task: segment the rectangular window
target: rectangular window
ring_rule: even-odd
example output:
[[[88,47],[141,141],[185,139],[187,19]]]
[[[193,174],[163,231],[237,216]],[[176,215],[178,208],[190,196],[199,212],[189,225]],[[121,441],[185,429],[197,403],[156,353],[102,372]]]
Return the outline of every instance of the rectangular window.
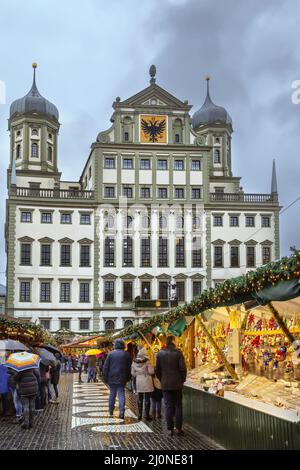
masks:
[[[70,282],[61,282],[60,285],[60,302],[70,302],[71,300],[71,286]]]
[[[41,258],[40,263],[41,261],[41,266],[50,266],[51,264],[51,245],[49,244],[41,244]]]
[[[21,281],[20,284],[20,302],[30,302],[31,300],[31,285],[30,281]]]
[[[167,188],[158,188],[158,198],[161,199],[166,199],[168,197],[167,192]]]
[[[80,224],[85,225],[90,225],[91,223],[91,219],[90,214],[80,214]]]
[[[115,167],[115,159],[113,158],[105,158],[105,168],[108,169],[114,169]]]
[[[191,165],[191,170],[194,171],[201,171],[201,161],[199,160],[192,160]]]
[[[193,284],[193,298],[196,297],[200,296],[201,294],[202,289],[202,285],[201,281],[194,281]]]
[[[141,267],[150,267],[151,265],[151,239],[149,238],[142,238],[141,241]]]
[[[39,320],[40,324],[44,329],[49,330],[50,330],[50,321],[51,323],[50,319],[44,319],[40,318]]]
[[[46,223],[51,224],[52,222],[52,213],[50,212],[42,212],[41,215],[41,223]]]
[[[131,159],[125,159],[124,157],[123,162],[123,169],[133,169],[133,160]]]
[[[182,188],[175,188],[175,198],[178,199],[184,199],[184,189]]]
[[[231,268],[238,268],[239,266],[239,247],[237,246],[231,246],[230,249],[230,264]]]
[[[110,267],[115,265],[115,242],[113,238],[112,237],[108,237],[106,238],[105,239],[105,245],[104,262],[104,266],[106,267]]]
[[[160,282],[159,283],[159,299],[164,300],[168,300],[168,282],[162,281]]]
[[[254,227],[255,225],[255,217],[253,216],[246,216],[246,227]]]
[[[133,241],[131,237],[125,237],[123,241],[123,266],[133,266]]]
[[[124,132],[124,141],[127,141],[125,142],[129,141],[129,133],[128,132]]]
[[[163,159],[159,159],[157,162],[157,169],[160,170],[167,170],[168,168],[168,161]]]
[[[250,267],[255,267],[255,247],[253,246],[248,246],[246,247],[247,261],[247,268]]]
[[[185,282],[183,281],[178,282],[177,280],[176,285],[176,296],[178,300],[178,301],[183,302],[185,301]]]
[[[167,238],[159,237],[159,264],[158,262],[159,267],[167,267],[168,265],[168,240]]]
[[[31,244],[29,243],[22,243],[21,246],[21,265],[31,265]]]
[[[79,322],[79,329],[82,330],[89,330],[90,328],[90,320],[88,319],[80,319]]]
[[[180,171],[184,170],[184,161],[182,160],[175,160],[174,163],[174,170],[182,170]]]
[[[71,245],[67,244],[62,244],[60,250],[60,265],[63,266],[71,266]]]
[[[271,247],[267,246],[263,246],[262,249],[262,262],[263,264],[267,264],[271,262]]]
[[[115,187],[105,187],[104,190],[104,196],[107,198],[114,198],[115,196]]]
[[[201,197],[201,189],[199,188],[192,188],[191,194],[191,198],[194,199],[200,199]]]
[[[51,282],[47,281],[48,282],[41,282],[40,285],[40,302],[51,302]]]
[[[143,300],[150,300],[151,298],[151,282],[149,281],[142,281],[141,286],[141,296]]]
[[[201,240],[199,237],[195,237],[193,238],[192,255],[192,267],[202,267],[202,255],[201,244]]]
[[[268,216],[262,216],[261,220],[262,222],[262,227],[270,227],[271,223],[270,225],[270,217]]]
[[[105,281],[104,287],[105,289],[105,302],[114,302],[114,288],[115,284],[114,281]]]
[[[88,282],[80,282],[80,292],[79,301],[85,303],[91,302],[90,301],[90,283]]]
[[[180,238],[177,238],[176,241],[176,267],[184,267],[185,265],[185,241],[184,237]]]
[[[124,281],[123,286],[123,301],[126,302],[131,302],[132,300],[133,283],[130,281]]]
[[[219,215],[214,215],[213,218],[213,225],[215,226],[219,226],[219,227],[223,226],[223,216]]]
[[[140,169],[143,170],[150,170],[151,168],[150,159],[141,159],[140,162]]]
[[[82,267],[86,267],[90,266],[90,245],[81,245],[80,248],[80,266]]]
[[[131,187],[123,187],[123,196],[128,198],[132,198],[133,196],[133,188]]]
[[[21,222],[30,223],[32,222],[32,212],[28,211],[29,212],[25,211],[27,212],[23,211],[21,211]]]
[[[214,267],[223,267],[223,247],[221,246],[215,246],[214,249]]]
[[[233,227],[238,227],[239,225],[239,217],[237,216],[230,216],[230,226]]]
[[[70,213],[61,213],[61,224],[71,224],[72,222],[72,217]]]
[[[141,189],[141,198],[148,198],[148,200],[151,196],[150,188],[144,187],[142,188]]]
[[[68,319],[61,319],[60,322],[60,329],[63,329],[70,330],[70,320]]]

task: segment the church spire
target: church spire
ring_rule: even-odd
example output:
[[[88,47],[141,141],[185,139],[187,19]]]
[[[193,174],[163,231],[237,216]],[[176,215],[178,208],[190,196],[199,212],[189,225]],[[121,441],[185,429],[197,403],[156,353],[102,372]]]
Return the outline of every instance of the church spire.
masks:
[[[272,195],[274,193],[278,194],[277,181],[276,168],[275,159],[273,159],[272,174],[271,191]]]

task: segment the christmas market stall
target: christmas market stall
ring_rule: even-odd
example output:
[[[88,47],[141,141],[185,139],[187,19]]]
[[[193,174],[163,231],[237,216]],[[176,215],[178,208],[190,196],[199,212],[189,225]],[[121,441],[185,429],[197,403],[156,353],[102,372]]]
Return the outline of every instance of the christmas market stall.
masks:
[[[240,277],[228,280],[214,289],[209,289],[190,303],[147,319],[144,323],[126,329],[119,334],[127,340],[136,341],[146,347],[155,363],[155,353],[164,346],[167,333],[175,335],[177,346],[181,348],[189,369],[184,391],[184,412],[186,421],[227,448],[246,449],[300,449],[300,332],[300,251],[292,256],[263,266]]]
[[[29,322],[25,322],[16,318],[0,314],[0,340],[9,338],[20,341],[25,344],[29,346],[38,346],[42,345],[46,343],[55,343],[53,338],[42,326]]]

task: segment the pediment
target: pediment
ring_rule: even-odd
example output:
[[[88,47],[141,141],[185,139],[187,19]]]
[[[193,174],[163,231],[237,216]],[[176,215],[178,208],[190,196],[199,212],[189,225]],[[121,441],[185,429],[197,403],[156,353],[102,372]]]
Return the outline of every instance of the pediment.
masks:
[[[67,237],[65,237],[60,239],[59,238],[58,242],[64,244],[70,244],[74,242],[75,241]]]
[[[44,238],[40,238],[38,241],[41,243],[48,244],[55,242],[54,241],[52,238],[46,237],[42,237]]]
[[[102,279],[110,280],[114,280],[117,279],[118,276],[117,276],[113,274],[109,273],[109,274],[104,275],[103,274]]]
[[[154,276],[147,273],[144,274],[137,277],[140,277],[138,278],[143,280],[146,279],[153,279],[154,277]]]
[[[197,279],[204,279],[205,276],[201,275],[203,274],[197,273],[191,276],[189,277],[194,280]]]
[[[93,242],[93,241],[87,238],[85,238],[78,240],[78,243],[81,244],[92,244]]]
[[[246,240],[245,245],[254,246],[258,244],[258,242],[252,239],[251,239],[247,241]]]
[[[24,236],[20,238],[17,240],[24,243],[30,243],[34,242],[34,239],[28,236]]]
[[[128,279],[132,279],[131,280],[136,278],[137,277],[129,273],[125,274],[119,277],[122,279],[126,279],[124,280]]]
[[[182,274],[178,274],[174,276],[174,279],[178,280],[183,279],[187,279],[188,277],[187,275],[180,273]]]
[[[218,239],[211,242],[213,243],[211,244],[216,245],[224,245],[226,242],[225,241],[221,239]]]
[[[171,276],[167,274],[162,274],[158,276],[157,275],[157,279],[163,280],[170,279],[171,279]]]
[[[160,106],[173,109],[178,109],[186,111],[190,110],[192,106],[180,100],[159,86],[155,84],[153,84],[136,94],[123,101],[115,101],[113,105],[114,109],[127,107],[132,108],[144,108],[148,107],[155,108],[159,108]],[[156,103],[153,102],[156,100]]]
[[[267,239],[262,242],[260,242],[261,245],[270,246],[274,244],[273,242]]]

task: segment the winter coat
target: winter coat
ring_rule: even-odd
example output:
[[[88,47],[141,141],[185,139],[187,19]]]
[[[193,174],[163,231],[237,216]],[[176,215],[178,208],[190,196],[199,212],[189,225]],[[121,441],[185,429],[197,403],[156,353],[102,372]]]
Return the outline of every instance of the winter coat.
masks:
[[[10,384],[12,384],[12,389],[16,386],[19,396],[34,396],[38,395],[39,389],[40,375],[39,368],[30,369],[19,372],[14,371],[10,369]]]
[[[96,356],[89,356],[88,361],[88,367],[96,367],[97,360]]]
[[[129,381],[131,376],[130,372],[131,368],[131,360],[129,354],[124,350],[125,346],[124,342],[121,340],[116,340],[115,345],[115,350],[110,352],[107,357],[104,364],[103,371],[103,377],[105,382],[109,385],[119,385],[124,386]]]
[[[61,364],[59,360],[58,359],[55,367],[51,369],[51,383],[57,385],[59,382],[60,374]]]
[[[154,391],[153,381],[152,377],[154,373],[154,369],[151,365],[147,357],[145,350],[141,350],[138,354],[136,358],[133,362],[131,368],[131,372],[132,376],[136,378],[136,391],[139,393],[148,393]]]
[[[8,385],[9,377],[8,373],[7,368],[4,364],[0,364],[0,394],[5,394],[9,392],[9,387]]]
[[[157,358],[155,372],[156,375],[161,382],[162,389],[163,391],[174,390],[178,390],[182,389],[186,378],[187,371],[184,358],[182,352],[178,349],[172,344],[171,344],[157,354]]]
[[[48,379],[47,376],[50,369],[48,365],[46,366],[41,361],[39,367],[40,377],[40,381],[43,383],[47,383]]]

